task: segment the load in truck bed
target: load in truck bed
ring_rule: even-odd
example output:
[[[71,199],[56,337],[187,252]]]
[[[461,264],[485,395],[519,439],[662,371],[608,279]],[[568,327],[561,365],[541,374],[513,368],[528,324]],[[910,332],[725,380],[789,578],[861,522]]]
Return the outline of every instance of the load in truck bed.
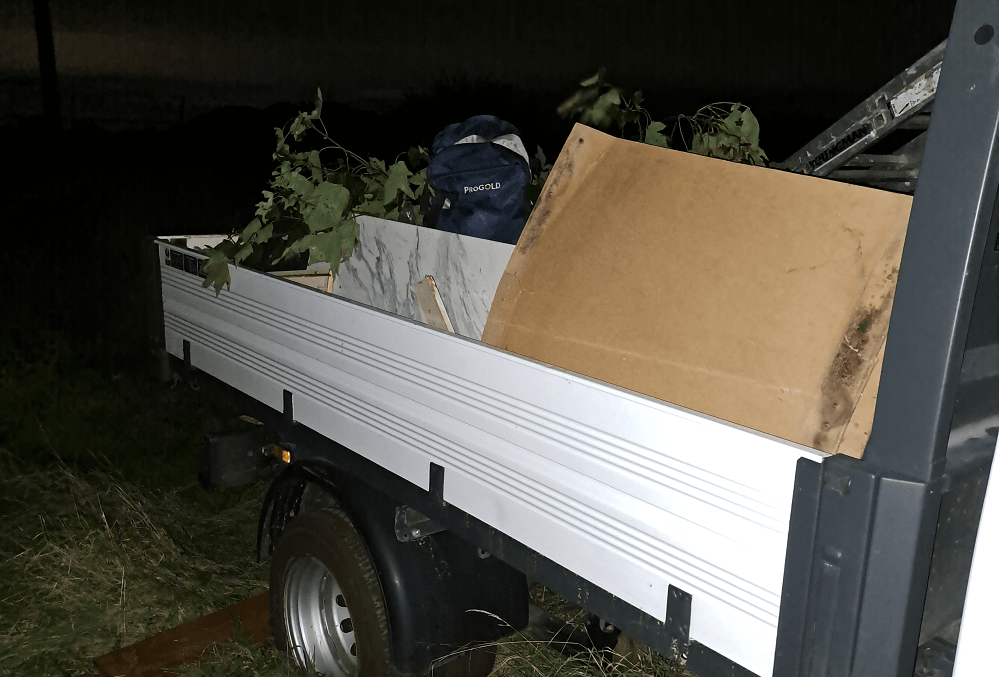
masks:
[[[483,340],[493,345],[829,453],[861,455],[871,426],[876,385],[911,202],[908,196],[712,159],[617,139],[578,124],[564,147],[501,282]],[[872,373],[876,380],[859,411],[857,405]]]
[[[820,461],[825,453],[780,437],[749,420],[730,422],[717,405],[774,395],[767,405],[791,416],[822,401],[821,380],[781,381],[803,362],[810,376],[828,374],[857,308],[867,301],[890,309],[889,273],[900,252],[909,198],[624,142],[577,127],[557,163],[548,187],[517,248],[373,219],[364,219],[358,256],[341,267],[333,295],[252,270],[231,269],[232,287],[219,295],[200,286],[195,250],[160,241],[167,351],[429,492],[432,465],[443,470],[442,499],[663,622],[671,585],[692,595],[689,637],[760,675],[772,672],[796,463],[800,457]],[[678,384],[712,383],[703,413],[619,374],[661,375],[674,368]],[[456,334],[426,327],[410,289],[428,274],[434,277]],[[887,311],[863,330],[868,342],[857,347],[869,375],[883,342]],[[645,366],[615,372],[623,354]],[[700,356],[716,360],[704,367],[689,362]]]

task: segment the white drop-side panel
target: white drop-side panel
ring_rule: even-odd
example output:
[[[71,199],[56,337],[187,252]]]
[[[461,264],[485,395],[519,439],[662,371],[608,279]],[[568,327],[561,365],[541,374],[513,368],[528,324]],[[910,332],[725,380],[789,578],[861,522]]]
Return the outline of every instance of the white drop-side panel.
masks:
[[[296,419],[423,488],[428,488],[431,461],[446,467],[444,499],[660,620],[665,618],[668,585],[675,585],[693,595],[690,636],[760,675],[771,675],[795,467],[800,456],[820,461],[822,454],[342,299],[254,271],[230,269],[233,286],[218,297],[195,276],[164,266],[162,270],[167,349],[179,357],[184,339],[190,341],[192,364],[279,410],[284,388],[294,393]]]

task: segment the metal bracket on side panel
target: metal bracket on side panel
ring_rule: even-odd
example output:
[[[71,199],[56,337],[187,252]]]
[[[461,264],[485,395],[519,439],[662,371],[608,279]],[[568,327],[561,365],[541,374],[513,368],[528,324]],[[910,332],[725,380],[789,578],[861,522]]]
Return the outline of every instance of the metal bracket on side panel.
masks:
[[[293,393],[287,390],[283,390],[283,422],[287,425],[291,425],[295,423],[294,414],[294,408]]]
[[[696,674],[706,677],[758,677],[756,674],[706,646],[690,639],[690,627],[692,595],[670,584],[668,591],[666,619],[663,627],[670,641],[668,650],[663,653],[668,659],[685,667]]]
[[[397,539],[401,542],[408,542],[432,534],[445,531],[444,527],[410,507],[405,505],[395,507],[395,531]]]
[[[670,584],[668,591],[668,596],[665,625],[664,629],[669,636],[671,643],[670,650],[667,656],[670,660],[681,664],[685,663],[688,657],[688,651],[690,644],[690,623],[692,598],[690,594]]]
[[[693,640],[690,645],[689,654],[685,667],[691,672],[706,677],[760,677],[760,676],[700,643]]]
[[[444,467],[432,462],[430,465],[429,490],[433,503],[439,507],[445,507],[447,504],[444,499]]]

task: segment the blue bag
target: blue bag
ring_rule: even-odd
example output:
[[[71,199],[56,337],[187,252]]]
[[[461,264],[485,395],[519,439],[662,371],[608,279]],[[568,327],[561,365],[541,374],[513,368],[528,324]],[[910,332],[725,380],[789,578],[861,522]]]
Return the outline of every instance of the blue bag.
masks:
[[[427,225],[435,225],[438,230],[514,244],[518,239],[532,208],[526,192],[531,180],[528,156],[516,127],[493,116],[475,116],[461,123],[450,125],[437,135],[432,146],[432,155],[427,172],[428,183],[434,191],[427,219]]]

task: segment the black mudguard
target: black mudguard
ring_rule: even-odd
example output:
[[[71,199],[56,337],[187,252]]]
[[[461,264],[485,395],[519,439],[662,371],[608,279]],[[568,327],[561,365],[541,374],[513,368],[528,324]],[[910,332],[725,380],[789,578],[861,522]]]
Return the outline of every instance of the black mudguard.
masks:
[[[494,557],[485,555],[474,545],[445,530],[403,543],[396,536],[394,523],[397,501],[322,459],[314,458],[293,462],[272,483],[264,501],[258,531],[258,555],[269,554],[288,520],[296,514],[323,506],[323,501],[333,501],[348,513],[364,539],[378,573],[389,616],[394,664],[401,673],[418,674],[430,667],[431,663],[470,643],[493,641],[528,625],[528,589],[525,575]]]

